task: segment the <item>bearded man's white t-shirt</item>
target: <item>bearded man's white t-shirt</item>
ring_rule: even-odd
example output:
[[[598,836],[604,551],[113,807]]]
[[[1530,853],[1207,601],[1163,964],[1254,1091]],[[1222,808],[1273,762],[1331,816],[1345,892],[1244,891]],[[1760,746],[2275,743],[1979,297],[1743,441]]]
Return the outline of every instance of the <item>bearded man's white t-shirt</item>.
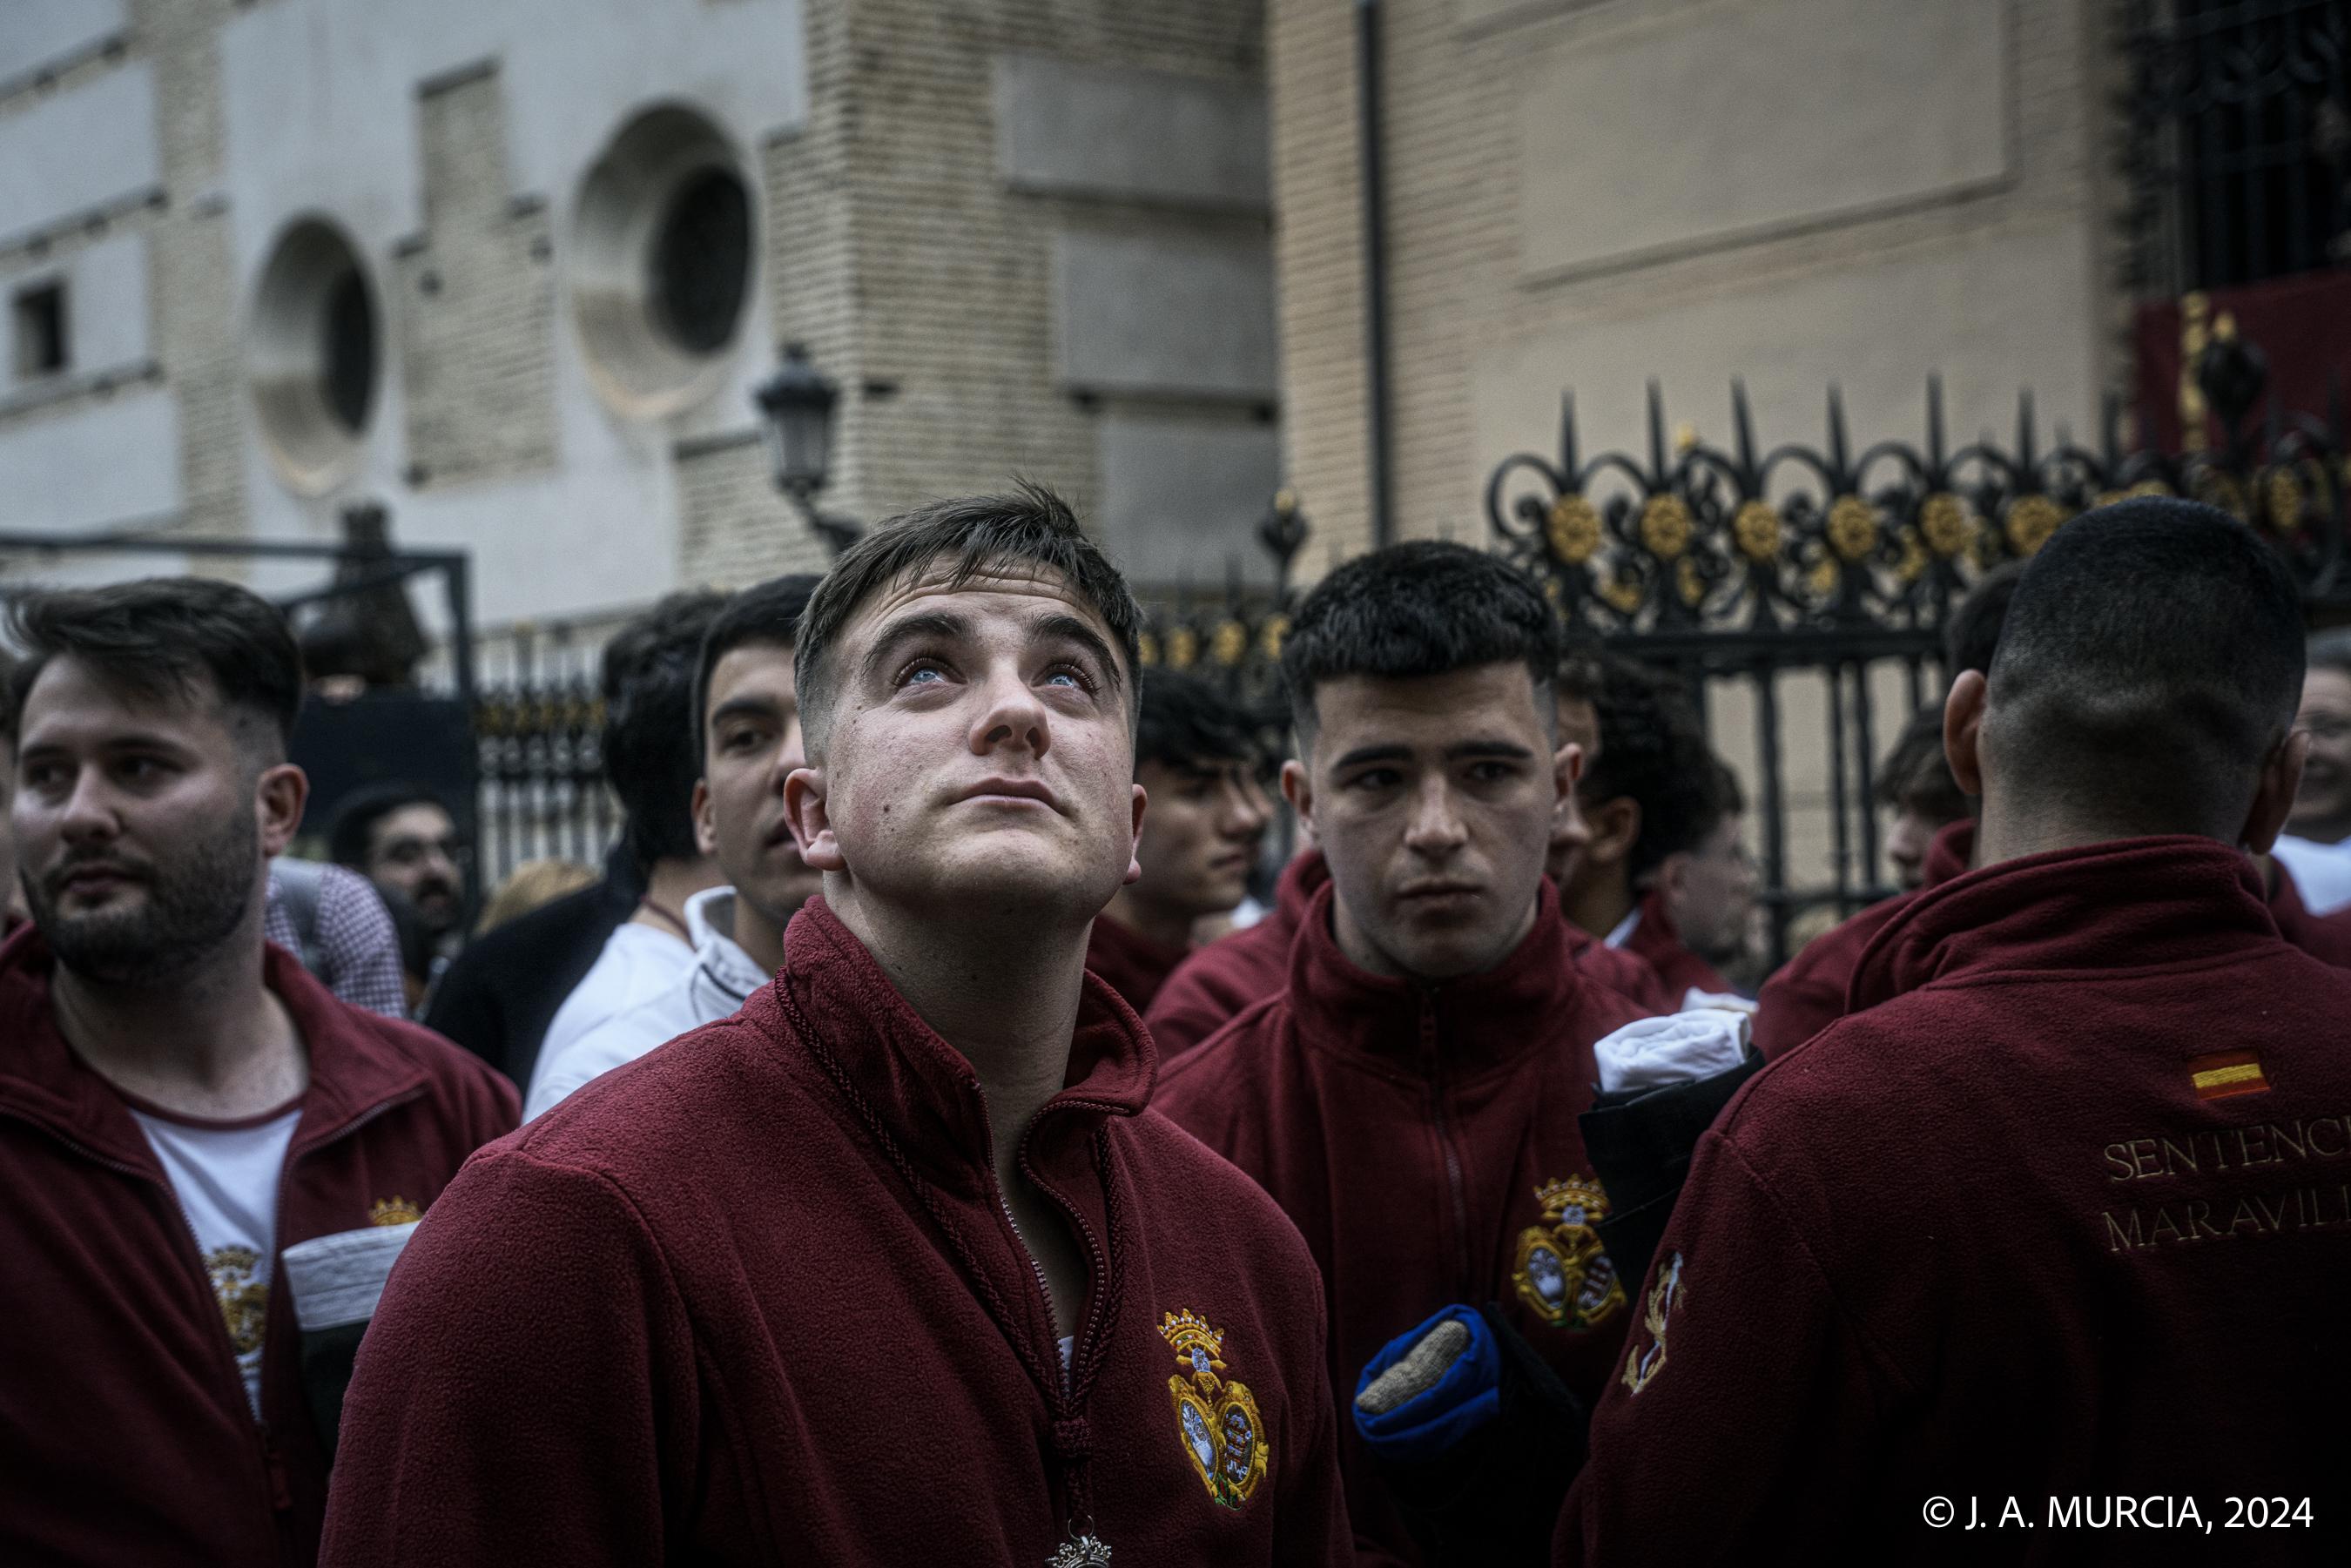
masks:
[[[210,1280],[256,1419],[259,1418],[262,1348],[274,1270],[276,1215],[281,1171],[300,1113],[298,1101],[247,1119],[214,1121],[186,1117],[125,1095],[125,1102],[154,1151],[172,1185]]]

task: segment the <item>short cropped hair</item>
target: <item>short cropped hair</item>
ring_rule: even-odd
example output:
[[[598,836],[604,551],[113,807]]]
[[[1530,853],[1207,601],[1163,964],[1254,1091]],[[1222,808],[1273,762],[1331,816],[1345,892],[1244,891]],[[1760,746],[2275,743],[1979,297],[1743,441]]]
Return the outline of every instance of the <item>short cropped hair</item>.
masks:
[[[1136,741],[1136,764],[1154,763],[1175,768],[1253,759],[1259,751],[1249,714],[1209,682],[1188,673],[1155,666],[1143,671]]]
[[[1345,562],[1322,580],[1299,605],[1283,642],[1280,667],[1301,738],[1310,740],[1316,727],[1315,692],[1326,681],[1353,676],[1396,680],[1427,677],[1492,664],[1518,664],[1528,670],[1546,727],[1555,721],[1552,692],[1561,653],[1557,617],[1530,577],[1496,557],[1451,541],[1414,540],[1384,549]]]
[[[700,646],[694,680],[692,728],[696,759],[706,756],[706,721],[710,684],[716,665],[729,652],[744,646],[766,645],[792,649],[810,598],[820,579],[815,574],[787,574],[746,588],[727,599],[708,625]]]
[[[16,598],[7,616],[13,640],[25,654],[12,674],[5,707],[6,737],[16,742],[25,698],[48,663],[61,657],[75,659],[111,685],[152,700],[194,699],[207,682],[250,754],[273,763],[285,758],[303,695],[304,672],[298,645],[284,612],[245,587],[208,578],[150,578],[96,589],[33,591]]]
[[[375,829],[384,818],[412,806],[431,805],[455,819],[447,803],[438,793],[423,785],[407,781],[392,781],[364,787],[347,794],[339,804],[328,831],[328,858],[336,864],[364,872],[367,867]]]
[[[1628,796],[1641,808],[1638,835],[1626,858],[1627,873],[1635,881],[1671,854],[1696,847],[1719,821],[1725,809],[1717,770],[1721,768],[1677,685],[1661,673],[1621,656],[1609,655],[1600,663],[1600,685],[1593,697],[1600,732],[1599,754],[1585,770],[1577,794],[1589,806]]]
[[[1987,571],[1952,611],[1945,625],[1945,657],[1948,674],[1953,678],[1964,671],[1989,672],[2000,640],[2010,604],[2024,568],[2024,562],[2010,561]]]
[[[1942,706],[1930,702],[1913,711],[1873,779],[1873,800],[1882,809],[1897,811],[1908,809],[1944,822],[1958,821],[1970,814],[1968,801],[1950,771],[1944,746]]]
[[[810,753],[821,749],[839,679],[836,645],[848,624],[867,600],[894,584],[914,580],[943,561],[950,564],[947,582],[956,588],[1004,569],[1040,570],[1061,579],[1077,600],[1098,614],[1112,633],[1120,663],[1109,673],[1124,696],[1130,725],[1135,717],[1142,613],[1123,576],[1081,526],[1068,503],[1042,486],[1021,482],[1009,493],[937,501],[885,521],[846,549],[811,595],[795,644],[796,688]]]
[[[607,697],[601,743],[604,773],[623,810],[623,838],[641,873],[663,860],[692,860],[698,852],[690,804],[702,768],[693,707],[696,687],[696,662],[704,637],[726,602],[725,595],[710,591],[687,591],[665,596],[615,636],[624,646],[617,664],[607,658],[615,688]]]
[[[2091,510],[2061,527],[2031,560],[2017,585],[1991,670],[1984,734],[2009,764],[2001,781],[2035,797],[2064,799],[2129,833],[2232,831],[2252,800],[2260,769],[2292,726],[2307,658],[2300,594],[2282,558],[2241,522],[2212,507],[2169,497],[2143,497]]]

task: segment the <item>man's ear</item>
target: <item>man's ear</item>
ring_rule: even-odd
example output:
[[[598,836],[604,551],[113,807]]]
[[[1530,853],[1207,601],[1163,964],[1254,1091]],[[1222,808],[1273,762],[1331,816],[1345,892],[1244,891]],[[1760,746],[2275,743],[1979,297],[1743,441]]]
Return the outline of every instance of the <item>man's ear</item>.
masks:
[[[274,857],[283,852],[299,828],[309,789],[306,774],[298,765],[283,763],[263,769],[256,779],[255,789],[256,811],[264,855]]]
[[[715,816],[711,804],[711,794],[705,779],[697,779],[691,799],[690,806],[698,852],[705,857],[715,854],[716,849]]]
[[[1313,834],[1313,793],[1311,777],[1303,764],[1297,758],[1284,760],[1280,778],[1281,793],[1292,809],[1301,825],[1310,836]]]
[[[1649,885],[1670,904],[1686,894],[1689,871],[1695,857],[1687,852],[1677,852],[1665,857],[1649,873]]]
[[[820,873],[847,871],[846,861],[829,821],[824,769],[811,767],[794,769],[788,777],[784,787],[787,819],[805,865]]]
[[[2290,731],[2262,767],[2241,834],[2241,843],[2254,854],[2267,854],[2282,831],[2297,795],[2312,737],[2307,730],[2297,729]]]
[[[1946,758],[1959,791],[1971,798],[1980,799],[1983,793],[1981,759],[1980,755],[1980,731],[1988,694],[1986,677],[1979,671],[1962,671],[1954,681],[1946,700],[1943,716],[1943,734]]]
[[[1561,796],[1571,800],[1582,779],[1584,762],[1583,747],[1578,742],[1562,742],[1554,753],[1553,761],[1554,786]]]
[[[1123,886],[1138,882],[1143,873],[1139,861],[1140,840],[1147,805],[1147,792],[1140,783],[1132,786],[1133,835],[1129,865],[1123,879]]]
[[[1620,796],[1583,809],[1583,816],[1591,835],[1583,852],[1585,858],[1596,863],[1612,864],[1625,861],[1638,840],[1641,824],[1641,809],[1637,800],[1628,796]]]

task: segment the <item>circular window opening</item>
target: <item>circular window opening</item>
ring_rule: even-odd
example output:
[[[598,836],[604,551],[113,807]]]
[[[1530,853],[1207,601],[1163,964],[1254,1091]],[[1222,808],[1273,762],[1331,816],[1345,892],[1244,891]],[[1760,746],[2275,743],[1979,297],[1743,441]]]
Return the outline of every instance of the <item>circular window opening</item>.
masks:
[[[374,298],[356,250],[340,231],[320,220],[299,221],[279,236],[264,268],[255,305],[249,357],[249,376],[265,438],[280,468],[298,488],[321,491],[347,476],[355,465],[374,402],[380,369],[379,322]]]
[[[754,278],[756,219],[751,192],[730,144],[712,122],[684,107],[664,106],[643,112],[622,128],[583,179],[573,226],[572,299],[574,314],[597,384],[607,399],[628,413],[647,416],[667,413],[713,393],[723,384],[726,364],[741,334]]]

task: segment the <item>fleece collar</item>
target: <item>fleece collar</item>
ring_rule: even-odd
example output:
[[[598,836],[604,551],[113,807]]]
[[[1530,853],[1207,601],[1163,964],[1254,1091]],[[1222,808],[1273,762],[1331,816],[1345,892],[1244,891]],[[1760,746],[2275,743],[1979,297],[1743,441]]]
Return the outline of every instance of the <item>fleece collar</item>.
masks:
[[[1856,965],[1847,997],[1850,1014],[1930,984],[2024,970],[2039,975],[2158,969],[2176,965],[2210,964],[2232,951],[2279,940],[2254,868],[2244,853],[2207,837],[2179,835],[2121,840],[2031,855],[1967,873],[1922,891],[1876,935]]]
[[[931,1029],[895,989],[863,945],[819,896],[810,899],[786,928],[784,966],[776,984],[789,987],[811,1026],[908,1155],[947,1185],[968,1190],[991,1179],[992,1137],[977,1076],[967,1059]],[[1107,984],[1089,973],[1071,1043],[1064,1089],[1042,1108],[1031,1125],[1023,1155],[1042,1167],[1071,1165],[1106,1117],[1135,1115],[1146,1106],[1155,1077],[1156,1056],[1140,1019]],[[778,1004],[765,991],[755,995],[745,1012],[779,1039],[789,1039],[790,1030]]]
[[[1536,916],[1526,937],[1499,967],[1486,973],[1433,985],[1371,974],[1354,964],[1340,948],[1332,923],[1334,889],[1326,883],[1315,893],[1291,951],[1288,992],[1300,1035],[1310,1044],[1410,1072],[1459,1075],[1502,1065],[1556,1043],[1559,1021],[1578,1001],[1580,981],[1551,881],[1541,882]]]
[[[56,960],[35,925],[27,923],[0,948],[0,1107],[26,1116],[99,1157],[151,1173],[155,1167],[151,1147],[113,1088],[72,1052],[57,1026],[50,992]],[[299,1103],[301,1114],[289,1152],[296,1155],[325,1142],[385,1105],[421,1091],[427,1079],[422,1064],[367,1027],[374,1020],[340,1002],[290,954],[274,946],[264,946],[262,960],[265,984],[287,1010],[308,1053],[309,1079]]]

